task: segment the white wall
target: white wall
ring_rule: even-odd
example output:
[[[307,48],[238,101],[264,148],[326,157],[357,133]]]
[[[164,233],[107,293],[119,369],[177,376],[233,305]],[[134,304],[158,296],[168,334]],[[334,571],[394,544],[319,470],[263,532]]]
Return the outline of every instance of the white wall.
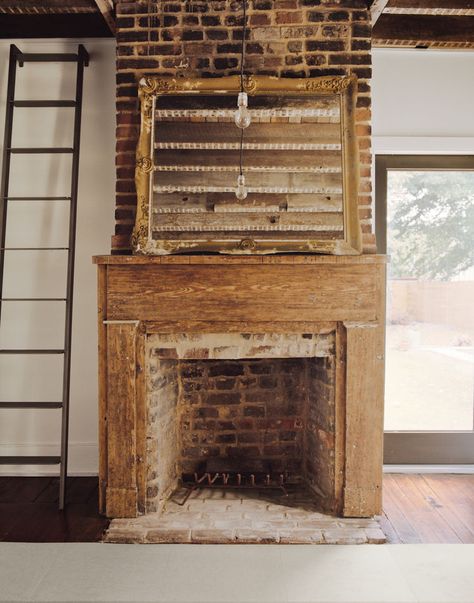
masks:
[[[90,256],[109,252],[114,212],[115,40],[84,40],[91,55],[91,63],[85,72],[79,194],[75,308],[74,316],[70,446],[70,470],[72,474],[95,473],[97,466],[97,390],[96,275]],[[373,108],[374,153],[474,153],[474,53],[435,51],[374,49]],[[0,454],[56,454],[59,430],[59,411],[29,411],[0,410]],[[0,357],[0,400],[24,400],[29,399],[60,400],[60,360],[52,357],[27,363],[25,359]],[[7,310],[4,303],[4,318],[0,335],[0,346],[60,345],[63,316],[58,307],[48,314],[45,308],[16,306]],[[56,259],[33,254],[8,262],[6,274],[7,295],[38,294],[40,285],[49,285],[47,294],[61,295],[61,272],[65,266]],[[70,157],[55,157],[52,165],[48,156],[25,157],[13,165],[14,194],[28,194],[35,190],[51,195],[64,194],[69,182],[67,167],[70,163]],[[68,109],[23,109],[23,119],[16,121],[14,145],[68,145],[72,134]],[[74,86],[74,68],[66,64],[28,64],[18,72],[18,93],[24,98],[72,98]],[[48,208],[42,219],[31,203],[17,206],[11,214],[12,245],[26,243],[39,229],[42,244],[61,244],[54,235],[67,218],[58,205]],[[78,42],[71,43],[35,40],[14,42],[24,51],[75,51]],[[9,43],[2,41],[0,45],[0,124],[3,131]],[[2,473],[56,472],[58,468],[4,467]]]
[[[24,52],[75,52],[79,43],[84,43],[91,56],[90,66],[85,68],[78,210],[71,388],[70,443],[70,474],[96,473],[97,468],[97,370],[96,271],[91,262],[91,255],[109,252],[114,217],[115,89],[115,40],[78,40],[70,41],[32,40],[15,40],[15,44]],[[36,400],[57,401],[61,399],[62,356],[10,357],[0,356],[0,400]],[[57,454],[59,450],[60,410],[0,410],[0,455]],[[0,332],[0,347],[62,347],[64,304],[5,304]],[[9,297],[34,296],[64,296],[65,252],[11,252],[6,259],[4,296]],[[67,246],[67,202],[34,203],[30,202],[11,202],[9,209],[9,245]],[[10,195],[69,195],[71,155],[16,156],[13,160]],[[13,146],[71,146],[73,109],[15,109]],[[17,99],[74,99],[75,79],[75,63],[29,63],[17,71]],[[3,131],[8,64],[9,42],[0,41],[0,136]],[[2,473],[57,473],[58,467],[2,467]]]
[[[373,49],[373,154],[474,154],[474,52],[403,49]]]

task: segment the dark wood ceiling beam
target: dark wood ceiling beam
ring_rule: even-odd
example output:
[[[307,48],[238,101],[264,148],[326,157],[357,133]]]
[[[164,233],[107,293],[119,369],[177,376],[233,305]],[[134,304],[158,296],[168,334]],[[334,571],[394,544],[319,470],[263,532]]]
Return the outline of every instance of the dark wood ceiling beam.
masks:
[[[73,38],[96,37],[111,37],[112,35],[101,14],[97,11],[93,13],[63,14],[0,14],[0,39],[31,38]]]
[[[389,0],[387,7],[390,8],[419,9],[441,8],[452,9],[474,9],[474,0]]]
[[[94,0],[0,0],[0,13],[25,15],[23,14],[37,14],[76,13],[94,13],[98,10]]]
[[[442,17],[419,15],[400,15],[382,14],[373,30],[372,39],[400,41],[412,40],[474,44],[474,17],[446,16]]]
[[[372,26],[374,26],[383,12],[388,2],[388,0],[373,0],[372,4],[370,9],[371,15]]]
[[[112,0],[94,0],[97,6],[112,34],[115,35],[116,31],[115,17],[114,12],[114,8]]]

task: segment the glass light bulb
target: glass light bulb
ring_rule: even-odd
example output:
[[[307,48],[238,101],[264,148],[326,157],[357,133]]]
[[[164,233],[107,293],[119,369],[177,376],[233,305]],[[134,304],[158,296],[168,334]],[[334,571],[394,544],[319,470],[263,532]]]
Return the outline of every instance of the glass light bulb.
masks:
[[[238,100],[237,104],[238,108],[235,113],[234,120],[238,128],[243,129],[247,128],[251,122],[251,115],[248,109],[248,96],[246,92],[241,92],[238,96]]]
[[[245,185],[245,177],[241,174],[240,176],[239,174],[237,181],[237,185],[235,193],[238,200],[243,200],[247,197],[248,193],[248,190]]]

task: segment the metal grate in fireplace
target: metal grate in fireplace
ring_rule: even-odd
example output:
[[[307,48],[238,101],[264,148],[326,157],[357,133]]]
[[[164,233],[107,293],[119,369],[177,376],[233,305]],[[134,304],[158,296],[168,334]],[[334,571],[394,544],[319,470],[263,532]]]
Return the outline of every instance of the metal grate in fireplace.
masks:
[[[282,491],[283,495],[288,496],[287,486],[290,481],[288,472],[275,472],[272,468],[271,462],[261,459],[248,460],[224,458],[215,458],[204,461],[197,471],[192,474],[182,474],[182,483],[187,489],[184,499],[177,504],[184,505],[193,491],[200,489],[208,488],[231,489],[248,489],[257,490],[278,489]]]

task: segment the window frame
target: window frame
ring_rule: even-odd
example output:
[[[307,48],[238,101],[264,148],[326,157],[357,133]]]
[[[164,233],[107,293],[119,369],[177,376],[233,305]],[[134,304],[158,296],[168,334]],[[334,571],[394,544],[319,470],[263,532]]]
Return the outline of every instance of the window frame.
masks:
[[[437,465],[468,464],[474,464],[474,425],[473,430],[467,431],[431,430],[407,431],[384,431],[384,463],[400,465],[407,464],[433,464]],[[474,171],[474,155],[395,155],[381,154],[375,156],[375,228],[377,244],[377,253],[387,254],[387,171],[392,170],[460,171],[465,170]]]

